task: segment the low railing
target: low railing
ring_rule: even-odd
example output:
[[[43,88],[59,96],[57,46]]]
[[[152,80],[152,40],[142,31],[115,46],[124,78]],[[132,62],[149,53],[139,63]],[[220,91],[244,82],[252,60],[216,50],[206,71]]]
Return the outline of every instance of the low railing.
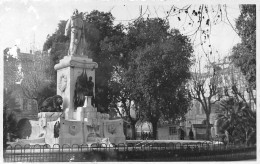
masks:
[[[13,147],[8,147],[4,152],[4,158],[5,162],[51,162],[82,161],[233,161],[251,159],[256,159],[256,146],[232,145],[214,144],[214,142],[180,143],[159,143],[155,142],[132,143],[113,145],[113,147],[109,147],[105,144],[79,145],[53,145],[52,147],[49,145],[17,145]]]

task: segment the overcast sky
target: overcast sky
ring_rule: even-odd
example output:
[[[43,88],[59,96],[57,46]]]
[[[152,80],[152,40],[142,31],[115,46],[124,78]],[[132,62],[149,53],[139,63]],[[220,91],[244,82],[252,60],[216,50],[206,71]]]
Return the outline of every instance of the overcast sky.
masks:
[[[4,48],[16,45],[20,48],[22,52],[29,52],[33,45],[37,48],[41,50],[48,34],[53,34],[60,20],[67,20],[71,15],[74,9],[76,8],[81,12],[90,12],[95,9],[101,11],[107,12],[110,11],[115,18],[115,23],[119,23],[119,22],[127,24],[130,20],[136,19],[139,15],[140,7],[142,4],[143,11],[149,7],[147,14],[151,17],[165,17],[165,13],[172,5],[185,6],[185,4],[165,3],[156,1],[156,3],[143,3],[132,1],[114,1],[101,1],[85,0],[32,0],[34,1],[26,0],[2,0],[0,3],[0,49],[2,53]],[[239,38],[229,25],[222,23],[212,28],[212,33],[211,40],[213,49],[221,54],[228,54],[233,46],[234,45],[239,42]],[[238,17],[239,13],[238,4],[228,4],[228,11],[230,20],[234,26],[234,20]],[[173,16],[169,18],[171,24],[171,28],[179,28],[181,32],[185,33],[183,26],[178,22],[177,17]],[[201,54],[200,46],[195,46],[195,54]]]

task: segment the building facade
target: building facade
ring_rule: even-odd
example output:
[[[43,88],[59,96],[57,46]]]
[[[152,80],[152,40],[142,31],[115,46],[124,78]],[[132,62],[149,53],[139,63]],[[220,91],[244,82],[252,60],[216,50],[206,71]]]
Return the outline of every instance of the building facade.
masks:
[[[178,140],[180,139],[179,135],[180,137],[179,130],[180,126],[176,124],[166,124],[162,125],[159,125],[158,127],[157,134],[158,140]]]
[[[30,53],[25,53],[21,52],[19,48],[15,46],[15,47],[9,49],[9,50],[8,54],[12,56],[17,59],[17,61],[16,65],[18,69],[16,76],[17,81],[16,79],[14,86],[13,85],[12,90],[11,97],[16,100],[15,101],[16,104],[11,108],[15,108],[13,109],[9,109],[9,110],[14,112],[15,113],[17,122],[22,119],[25,118],[33,120],[37,119],[38,110],[38,106],[37,101],[32,99],[28,99],[23,93],[23,88],[22,90],[21,84],[25,74],[26,73],[32,69],[35,63],[34,62],[35,55],[45,55],[48,53],[34,52],[33,54],[31,50]]]
[[[216,73],[218,78],[217,85],[219,90],[222,97],[220,100],[229,96],[234,96],[232,89],[232,86],[236,86],[238,90],[241,94],[251,106],[251,110],[255,110],[256,107],[247,89],[247,83],[244,76],[238,68],[235,68],[233,64],[229,62],[223,62],[215,65],[211,67],[208,72],[199,74],[197,72],[196,76],[200,76],[206,82],[205,87],[209,85],[213,73]],[[187,136],[191,128],[195,134],[195,139],[204,139],[206,134],[205,123],[206,115],[201,103],[196,100],[192,100],[190,108],[186,115],[186,120],[184,124],[186,133]],[[220,107],[220,101],[215,102],[217,103],[212,104],[211,109],[210,119],[211,129],[211,137],[213,138],[219,135],[219,129],[220,129],[217,118],[220,112],[221,112]],[[216,101],[216,97],[212,97],[212,102]],[[253,94],[255,98],[256,92],[254,89]],[[207,93],[206,94],[205,93],[207,99]],[[206,92],[209,92],[207,89]],[[204,131],[203,129],[204,126]]]

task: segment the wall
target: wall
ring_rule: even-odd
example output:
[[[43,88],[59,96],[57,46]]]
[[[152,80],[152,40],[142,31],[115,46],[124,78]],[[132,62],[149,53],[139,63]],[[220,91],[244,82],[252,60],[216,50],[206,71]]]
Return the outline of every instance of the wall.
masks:
[[[160,127],[158,127],[158,139],[161,140],[177,140],[179,139],[178,134],[178,129],[179,127],[175,125],[169,125],[163,126],[163,125]],[[176,127],[176,133],[172,135],[170,135],[169,130],[170,127]]]

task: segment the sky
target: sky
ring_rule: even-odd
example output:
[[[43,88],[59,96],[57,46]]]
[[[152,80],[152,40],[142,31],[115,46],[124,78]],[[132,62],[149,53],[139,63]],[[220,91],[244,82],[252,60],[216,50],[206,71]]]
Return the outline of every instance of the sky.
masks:
[[[81,12],[86,12],[90,13],[91,11],[96,10],[107,12],[110,11],[115,18],[115,24],[120,23],[120,22],[126,24],[132,20],[136,19],[139,15],[141,5],[144,12],[146,10],[146,17],[149,13],[149,17],[165,17],[166,13],[170,9],[172,5],[183,6],[187,5],[187,3],[177,3],[155,0],[148,3],[146,1],[124,0],[120,1],[106,0],[99,1],[89,0],[2,0],[0,3],[0,51],[2,52],[7,47],[12,47],[16,44],[21,50],[21,52],[28,52],[35,47],[37,50],[41,50],[48,34],[53,34],[60,20],[67,20],[71,16],[74,9],[76,8]],[[240,40],[238,36],[231,27],[232,26],[222,23],[212,28],[211,43],[215,53],[217,52],[221,55],[227,55],[235,44]],[[228,8],[229,18],[234,26],[234,21],[239,15],[239,11],[238,4],[228,4]],[[169,17],[171,28],[178,28],[181,32],[185,33],[183,25],[178,22],[176,17]],[[196,45],[195,41],[195,50],[194,54],[198,55],[202,55],[201,46]]]

